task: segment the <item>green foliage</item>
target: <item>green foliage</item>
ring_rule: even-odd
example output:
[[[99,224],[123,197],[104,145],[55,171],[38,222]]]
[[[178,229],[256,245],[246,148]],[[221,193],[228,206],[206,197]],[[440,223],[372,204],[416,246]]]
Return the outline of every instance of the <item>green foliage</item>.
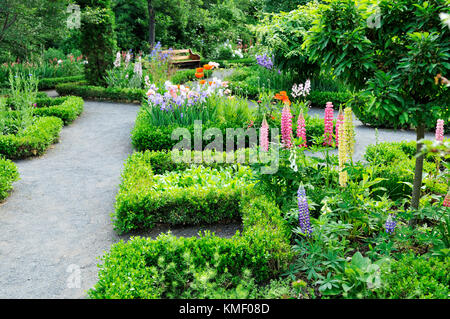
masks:
[[[383,267],[381,275],[383,286],[381,290],[376,291],[377,298],[402,299],[448,299],[450,291],[450,276],[448,270],[448,266],[450,258],[448,257],[442,259],[434,257],[427,258],[423,256],[414,256],[413,254],[404,255],[397,261]]]
[[[32,156],[37,156],[42,155],[49,146],[57,141],[59,137],[59,133],[62,129],[63,123],[61,119],[53,117],[44,117],[36,120],[35,123],[28,127],[19,134],[15,135],[11,134],[5,135],[0,135],[0,154],[10,159],[20,159]]]
[[[64,98],[57,99],[58,104],[54,105],[54,101],[51,99],[40,99],[36,101],[37,107],[33,111],[33,116],[43,117],[47,117],[51,116],[60,118],[64,123],[66,125],[71,123],[83,112],[84,106],[84,102],[82,98],[78,97],[68,97]]]
[[[0,3],[0,25],[2,25],[0,32],[0,63],[15,61],[18,59],[22,61],[33,59],[33,56],[41,53],[43,47],[47,48],[53,46],[66,36],[67,30],[66,22],[68,17],[67,8],[70,2],[69,0],[60,0],[56,1],[42,0],[30,0],[26,1],[18,0],[2,0]]]
[[[318,3],[314,1],[289,12],[284,12],[268,14],[263,18],[255,28],[256,35],[263,46],[269,50],[274,56],[275,63],[280,69],[293,71],[299,79],[318,75],[320,69],[319,64],[310,62],[308,54],[302,46],[306,34],[311,27],[313,22],[318,16],[317,10]]]
[[[66,83],[83,81],[84,79],[84,75],[76,75],[72,76],[58,77],[47,78],[43,78],[39,80],[38,88],[41,90],[55,89],[58,84],[62,83]]]
[[[219,221],[236,219],[239,215],[239,205],[241,194],[252,187],[251,178],[251,173],[246,167],[226,168],[221,169],[200,167],[194,168],[188,168],[181,172],[167,172],[161,175],[153,175],[151,165],[139,155],[129,158],[122,176],[122,182],[116,200],[114,224],[117,230],[122,233],[137,230],[144,230],[153,228],[157,223],[161,223],[173,225],[186,224],[190,225],[215,223]]]
[[[374,7],[367,6],[371,1],[366,1],[358,7],[353,0],[332,1],[329,7],[325,7],[320,18],[315,23],[307,37],[305,44],[313,59],[355,88],[365,90],[365,97],[368,101],[368,106],[362,105],[357,112],[373,117],[380,123],[399,124],[394,126],[411,125],[415,126],[424,125],[430,127],[435,124],[436,117],[449,118],[449,109],[445,107],[438,111],[439,106],[448,104],[448,89],[444,86],[436,84],[434,79],[437,74],[448,74],[450,70],[449,58],[450,42],[450,30],[443,25],[439,18],[439,12],[445,11],[448,4],[445,0],[431,2],[423,0],[419,1],[407,0],[393,2],[386,0],[378,3],[379,13],[374,13]],[[380,24],[374,27],[369,21],[372,14],[379,14],[382,18]]]
[[[145,96],[146,91],[141,89],[119,88],[106,88],[98,86],[94,86],[88,85],[84,82],[74,82],[72,83],[61,83],[56,86],[56,90],[60,96],[65,96],[70,95],[79,96],[85,99],[103,100],[112,101],[122,101],[134,103],[140,103]]]
[[[92,85],[105,85],[106,70],[111,69],[113,64],[116,48],[116,36],[114,30],[115,17],[111,7],[111,0],[96,1],[88,0],[78,0],[78,3],[83,11],[81,20],[82,44],[82,48],[83,54],[88,58],[88,63],[85,67],[85,79]]]
[[[19,178],[19,173],[14,163],[9,160],[0,157],[0,202],[2,201],[8,196],[9,192],[12,188],[12,183],[18,180]]]
[[[246,196],[240,202],[244,230],[229,239],[217,237],[208,233],[202,234],[200,238],[179,238],[164,233],[154,240],[135,237],[126,243],[122,241],[112,246],[111,251],[103,257],[97,284],[89,292],[90,298],[199,298],[208,296],[224,298],[241,296],[248,298],[255,296],[248,292],[254,283],[259,284],[279,274],[286,266],[291,257],[289,242],[289,233],[277,207],[262,197],[252,195],[253,199]]]
[[[194,81],[198,81],[197,80],[195,76],[196,71],[197,70],[194,69],[190,70],[177,70],[176,73],[171,76],[170,81],[174,84],[184,84],[188,82]],[[209,78],[211,77],[213,72],[210,70],[204,70],[205,78]],[[206,64],[209,62],[205,63]]]
[[[332,102],[335,108],[338,109],[342,105],[346,104],[349,99],[351,98],[351,94],[346,92],[332,92],[316,91],[312,90],[308,96],[307,99],[311,101],[311,106],[316,107],[324,108],[327,102]]]

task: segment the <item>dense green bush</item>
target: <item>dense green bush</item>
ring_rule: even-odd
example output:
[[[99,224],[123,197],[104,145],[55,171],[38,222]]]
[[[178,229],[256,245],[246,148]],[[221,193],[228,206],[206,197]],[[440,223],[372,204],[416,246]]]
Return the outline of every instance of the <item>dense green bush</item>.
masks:
[[[43,78],[39,80],[39,83],[38,88],[41,90],[53,89],[59,84],[61,83],[76,82],[85,80],[83,75],[77,75],[75,76],[71,76],[52,78]]]
[[[90,298],[178,298],[185,297],[198,298],[204,296],[198,286],[198,276],[207,275],[205,280],[219,290],[223,299],[231,295],[225,292],[234,291],[242,282],[244,274],[251,273],[256,283],[262,283],[279,274],[287,265],[291,258],[291,252],[289,242],[289,231],[279,209],[272,203],[253,192],[251,196],[241,193],[241,198],[234,204],[242,218],[244,230],[229,239],[217,237],[208,233],[204,234],[199,238],[178,238],[168,234],[161,235],[155,240],[136,237],[126,243],[120,242],[112,246],[111,251],[103,257],[103,262],[100,266],[99,281],[89,292]],[[128,180],[125,186],[131,194],[135,193],[137,203],[139,195],[137,191],[144,179],[152,181],[151,168],[145,161],[149,154],[155,159],[154,153],[134,155],[127,164],[126,172]],[[195,198],[195,192],[186,195],[186,200]],[[140,197],[141,205],[145,205],[147,195]],[[146,193],[150,195],[152,186],[147,188]],[[212,266],[216,273],[209,273]],[[168,191],[165,198],[171,197]]]
[[[72,122],[83,112],[84,106],[84,102],[82,98],[78,97],[68,96],[70,97],[58,98],[54,99],[50,98],[37,100],[37,108],[34,109],[33,114],[40,117],[44,116],[52,116],[60,118],[64,123],[64,125],[70,124]]]
[[[9,160],[0,157],[0,202],[4,200],[8,196],[9,192],[12,188],[12,183],[19,179],[19,174],[17,168],[14,163]]]
[[[387,267],[382,268],[382,277],[383,287],[377,293],[377,297],[381,298],[398,299],[448,299],[450,294],[450,274],[448,271],[448,266],[450,261],[450,257],[446,257],[442,259],[434,257],[417,256],[411,255],[403,255],[399,260],[392,263]]]
[[[9,135],[0,135],[0,155],[4,155],[6,158],[13,159],[19,159],[34,156],[42,155],[48,147],[59,139],[59,134],[63,126],[63,122],[61,119],[54,117],[43,117],[36,119],[34,124],[28,127],[18,135],[9,134]]]
[[[115,228],[122,233],[137,230],[144,230],[153,228],[155,224],[160,223],[175,225],[182,225],[209,224],[221,221],[233,220],[239,217],[239,203],[243,192],[250,189],[253,185],[250,181],[252,175],[250,169],[243,167],[233,168],[216,168],[204,167],[188,168],[181,172],[166,172],[161,175],[153,175],[151,166],[141,153],[135,153],[127,162],[122,177],[122,181],[116,200],[114,219]]]
[[[311,105],[312,107],[316,107],[325,108],[327,102],[331,102],[334,104],[335,108],[339,108],[340,105],[344,105],[351,97],[351,94],[346,92],[329,92],[315,91],[311,91],[307,99],[311,101]]]
[[[66,83],[60,84],[56,86],[56,90],[59,95],[63,96],[70,95],[79,96],[85,99],[103,100],[114,101],[122,101],[127,102],[140,103],[145,96],[146,91],[141,89],[117,88],[106,88],[98,86],[92,86],[88,85],[84,82],[75,82],[73,83]]]
[[[190,70],[181,70],[177,71],[174,75],[173,74],[170,80],[173,84],[182,84],[186,83],[190,81],[196,81],[197,79],[195,76],[196,71],[197,70],[194,69]],[[205,78],[210,78],[213,72],[214,71],[208,70],[204,70]]]
[[[111,0],[78,0],[77,2],[83,11],[81,20],[82,46],[82,52],[87,58],[89,62],[85,67],[85,76],[88,82],[92,85],[104,85],[105,81],[106,71],[112,67],[117,46],[116,41],[116,36],[114,28],[115,24],[115,18],[114,13],[111,8]]]
[[[366,148],[364,158],[375,168],[374,173],[375,177],[383,178],[384,180],[377,184],[376,187],[383,187],[386,191],[376,191],[373,195],[380,195],[386,193],[392,199],[404,198],[410,195],[411,187],[414,177],[414,172],[416,148],[416,141],[403,141],[399,142],[387,142],[370,145]],[[424,181],[432,192],[443,193],[446,191],[445,181],[439,180],[433,175],[436,169],[434,157],[428,155],[424,164],[424,170],[429,176]]]

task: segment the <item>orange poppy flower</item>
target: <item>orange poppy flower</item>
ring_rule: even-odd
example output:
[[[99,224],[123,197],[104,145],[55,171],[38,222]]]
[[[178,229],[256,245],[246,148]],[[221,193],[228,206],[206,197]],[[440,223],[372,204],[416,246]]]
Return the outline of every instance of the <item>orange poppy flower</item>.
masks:
[[[281,101],[285,104],[291,105],[291,103],[288,96],[286,91],[281,91],[280,93],[276,93],[274,97],[276,99]]]
[[[211,70],[212,69],[212,65],[206,64],[202,67],[206,70]]]
[[[202,85],[203,85],[207,82],[205,80],[201,80],[198,82]]]
[[[196,73],[203,73],[204,69],[203,71],[203,68],[196,68]]]
[[[214,83],[211,81],[208,82],[210,86]]]
[[[204,77],[204,73],[195,73],[195,77],[199,79]]]

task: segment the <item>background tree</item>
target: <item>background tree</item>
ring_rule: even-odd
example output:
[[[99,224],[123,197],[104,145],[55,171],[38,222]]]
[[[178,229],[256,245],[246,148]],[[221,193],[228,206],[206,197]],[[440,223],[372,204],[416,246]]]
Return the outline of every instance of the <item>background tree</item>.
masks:
[[[415,127],[418,141],[423,138],[426,125],[433,126],[435,122],[435,112],[438,111],[445,120],[449,120],[449,107],[440,107],[437,111],[435,106],[448,105],[449,96],[447,87],[435,82],[436,74],[449,74],[450,68],[450,35],[449,30],[439,19],[439,12],[448,12],[449,0],[426,1],[422,0],[380,0],[377,8],[374,1],[333,0],[328,7],[320,7],[320,16],[308,35],[305,44],[313,59],[343,79],[355,89],[362,89],[366,97],[370,99],[369,111],[375,115],[383,111],[397,116],[399,123],[406,123]],[[411,207],[418,208],[422,181],[423,155],[417,157]],[[417,149],[419,154],[422,145],[418,142]]]
[[[12,61],[18,59],[22,60],[31,59],[33,55],[38,54],[44,48],[54,45],[59,41],[65,37],[67,31],[66,20],[68,15],[66,9],[70,2],[67,0],[31,0],[27,1],[15,0],[0,0],[0,62]]]
[[[82,10],[81,28],[82,38],[82,53],[87,56],[88,62],[85,68],[85,77],[92,85],[105,85],[104,78],[108,69],[112,68],[115,57],[115,53],[117,46],[114,25],[115,19],[113,11],[111,9],[111,0],[77,0]]]

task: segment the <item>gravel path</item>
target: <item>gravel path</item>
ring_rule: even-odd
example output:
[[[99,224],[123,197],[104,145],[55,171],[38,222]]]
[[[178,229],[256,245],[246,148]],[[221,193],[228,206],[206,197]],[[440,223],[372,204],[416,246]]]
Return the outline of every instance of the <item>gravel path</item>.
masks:
[[[62,129],[60,143],[55,145],[42,157],[16,161],[22,179],[14,185],[14,191],[4,204],[0,206],[0,298],[78,298],[85,296],[85,290],[93,286],[96,281],[97,258],[115,242],[120,239],[113,230],[110,218],[124,160],[132,151],[130,134],[139,106],[133,105],[86,102],[84,114],[71,125]],[[67,282],[71,273],[76,275],[78,268],[81,272],[81,288],[67,288]]]

